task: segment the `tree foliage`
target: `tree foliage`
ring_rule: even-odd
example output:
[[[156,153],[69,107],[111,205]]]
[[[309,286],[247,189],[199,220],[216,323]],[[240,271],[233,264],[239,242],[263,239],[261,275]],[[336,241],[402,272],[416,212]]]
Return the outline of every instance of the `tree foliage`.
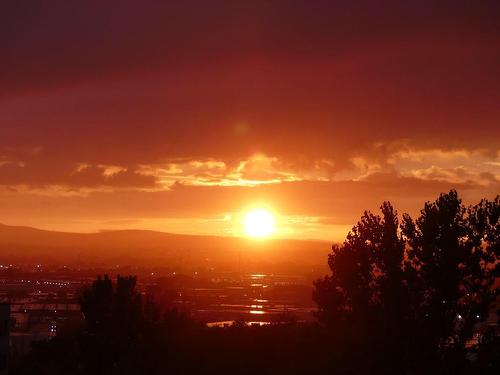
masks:
[[[345,336],[364,346],[376,344],[383,345],[387,351],[376,353],[380,361],[388,360],[401,373],[403,368],[424,366],[453,372],[466,366],[474,331],[488,316],[500,291],[495,284],[499,269],[500,207],[498,196],[494,201],[483,200],[479,204],[466,208],[458,197],[457,192],[453,190],[432,202],[427,202],[416,220],[405,214],[399,226],[397,214],[390,203],[386,202],[381,206],[382,216],[366,212],[348,235],[343,245],[334,245],[328,261],[332,274],[316,282],[313,297],[318,304],[320,321],[331,328],[342,331]]]

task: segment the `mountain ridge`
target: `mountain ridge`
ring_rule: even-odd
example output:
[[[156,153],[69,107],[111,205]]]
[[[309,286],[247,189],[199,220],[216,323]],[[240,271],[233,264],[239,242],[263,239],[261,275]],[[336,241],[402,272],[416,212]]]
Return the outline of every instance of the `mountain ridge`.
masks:
[[[182,259],[194,266],[210,263],[220,266],[235,263],[236,258],[247,263],[260,264],[292,263],[306,267],[326,263],[326,257],[331,248],[328,242],[315,240],[275,239],[257,240],[239,237],[182,234],[136,229],[102,231],[91,233],[65,232],[53,231],[24,226],[13,226],[0,224],[0,260],[4,262],[35,262],[57,264],[78,263],[83,257],[88,264],[106,264],[127,263],[132,265],[145,266],[162,264],[171,265]]]

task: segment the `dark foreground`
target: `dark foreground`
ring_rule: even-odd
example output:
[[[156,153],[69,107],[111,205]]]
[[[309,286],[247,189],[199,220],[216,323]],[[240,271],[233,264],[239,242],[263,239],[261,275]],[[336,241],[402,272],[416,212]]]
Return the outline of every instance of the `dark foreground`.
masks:
[[[135,289],[135,277],[119,278],[116,286],[107,278],[98,280],[81,297],[81,307],[86,319],[73,322],[62,328],[57,337],[49,341],[36,343],[28,356],[11,359],[11,373],[15,375],[104,374],[356,374],[497,374],[500,367],[500,337],[486,331],[481,340],[466,353],[434,352],[425,342],[425,336],[416,337],[410,348],[406,337],[396,344],[385,337],[349,324],[339,325],[335,328],[317,324],[299,324],[283,315],[282,322],[267,326],[250,327],[241,322],[227,328],[209,328],[190,319],[187,315],[176,310],[160,311],[160,306],[151,301],[145,301]],[[403,352],[404,356],[395,355]]]

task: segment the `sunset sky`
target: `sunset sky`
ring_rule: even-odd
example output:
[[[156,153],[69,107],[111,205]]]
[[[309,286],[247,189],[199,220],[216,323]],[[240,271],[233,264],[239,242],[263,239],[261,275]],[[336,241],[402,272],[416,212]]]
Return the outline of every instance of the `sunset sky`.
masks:
[[[500,194],[500,1],[335,1],[309,0],[271,1],[101,1],[3,1],[0,12],[0,223],[66,231],[87,232],[112,229],[151,229],[175,233],[243,235],[243,216],[254,207],[264,207],[276,217],[276,237],[310,239],[341,240],[365,209],[376,210],[385,199],[393,202],[399,212],[417,213],[425,201],[455,187],[466,203],[475,203],[481,198]]]

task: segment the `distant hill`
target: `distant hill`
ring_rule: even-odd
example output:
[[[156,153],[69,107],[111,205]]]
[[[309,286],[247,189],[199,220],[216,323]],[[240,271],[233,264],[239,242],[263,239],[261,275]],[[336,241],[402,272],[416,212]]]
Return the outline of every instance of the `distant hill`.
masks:
[[[0,262],[38,262],[46,264],[76,264],[109,266],[115,264],[145,266],[169,266],[180,265],[192,267],[212,266],[232,269],[251,266],[253,268],[274,267],[278,266],[293,269],[299,268],[304,271],[315,269],[326,269],[327,255],[331,247],[329,243],[320,241],[285,240],[280,239],[266,240],[253,240],[245,238],[187,235],[141,230],[108,231],[96,233],[73,233],[49,231],[27,227],[9,226],[0,224]]]

